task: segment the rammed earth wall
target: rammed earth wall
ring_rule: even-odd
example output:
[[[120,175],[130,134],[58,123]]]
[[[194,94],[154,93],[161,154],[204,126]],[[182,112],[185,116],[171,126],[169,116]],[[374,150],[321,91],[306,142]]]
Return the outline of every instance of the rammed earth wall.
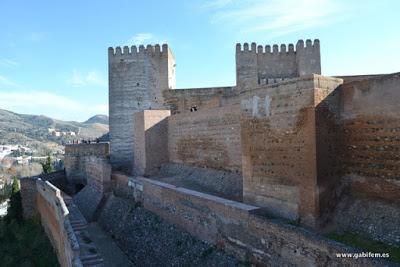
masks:
[[[37,192],[36,197],[36,207],[41,219],[41,222],[55,249],[56,250],[58,259],[61,266],[82,266],[79,257],[79,245],[69,219],[69,212],[59,190],[50,183],[37,179],[35,183]]]
[[[277,220],[268,219],[257,215],[258,207],[245,204],[178,187],[168,184],[144,178],[134,178],[136,190],[140,187],[143,191],[143,196],[138,199],[142,202],[145,208],[169,222],[180,227],[196,237],[216,245],[244,262],[250,262],[262,266],[281,266],[285,265],[308,266],[350,266],[354,265],[354,259],[337,258],[335,253],[359,252],[354,249],[326,239],[318,235],[308,231]],[[375,261],[373,259],[359,258],[356,263],[365,266],[391,266],[387,263]],[[107,221],[111,218],[102,218]],[[129,240],[128,236],[123,238]],[[117,231],[124,231],[122,228]]]

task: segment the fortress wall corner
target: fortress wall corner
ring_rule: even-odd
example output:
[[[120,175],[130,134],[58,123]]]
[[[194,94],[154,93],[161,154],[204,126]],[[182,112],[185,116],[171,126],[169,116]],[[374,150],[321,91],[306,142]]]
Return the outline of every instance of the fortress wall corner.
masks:
[[[134,134],[135,138],[134,143],[134,149],[135,157],[133,162],[135,175],[147,175],[155,173],[159,171],[161,165],[168,162],[168,153],[167,149],[168,145],[168,126],[167,119],[170,115],[170,110],[143,110],[145,111],[138,112],[134,114],[134,119],[135,129]]]
[[[109,89],[110,141],[111,145],[110,150],[110,159],[114,169],[120,169],[128,172],[132,171],[134,156],[133,146],[134,138],[134,125],[133,114],[138,111],[154,109],[165,109],[162,91],[175,88],[175,60],[168,46],[165,44],[160,47],[159,45],[151,46],[139,46],[139,51],[134,45],[129,49],[127,46],[122,49],[118,46],[114,51],[113,47],[109,49]]]

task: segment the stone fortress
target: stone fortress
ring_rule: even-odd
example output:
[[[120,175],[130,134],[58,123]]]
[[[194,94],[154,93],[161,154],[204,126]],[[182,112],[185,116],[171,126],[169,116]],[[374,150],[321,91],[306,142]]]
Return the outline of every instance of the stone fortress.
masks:
[[[110,234],[125,253],[129,255],[129,247],[141,229],[131,227],[128,214],[138,205],[177,229],[216,247],[228,255],[233,255],[238,261],[262,266],[389,266],[393,264],[382,259],[366,258],[336,258],[336,253],[360,251],[328,239],[323,235],[330,231],[349,232],[394,246],[400,246],[400,105],[400,74],[370,75],[327,77],[321,75],[320,40],[299,40],[297,44],[265,46],[247,43],[236,46],[236,86],[211,88],[175,89],[175,59],[168,45],[108,48],[110,143],[65,145],[65,172],[21,180],[24,211],[25,217],[40,216],[63,266],[92,266],[102,264],[101,253],[86,254],[84,241],[91,238],[85,230],[86,223],[96,221]]]

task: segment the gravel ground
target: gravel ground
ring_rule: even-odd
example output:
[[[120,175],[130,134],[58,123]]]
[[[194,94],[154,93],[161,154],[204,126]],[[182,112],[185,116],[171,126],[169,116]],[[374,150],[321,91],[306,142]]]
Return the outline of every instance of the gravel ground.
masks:
[[[108,200],[99,218],[98,223],[105,231],[109,233],[119,246],[128,256],[135,266],[240,266],[239,262],[234,258],[217,249],[213,246],[195,238],[189,234],[168,223],[152,213],[146,210],[138,204],[132,201],[111,196]]]

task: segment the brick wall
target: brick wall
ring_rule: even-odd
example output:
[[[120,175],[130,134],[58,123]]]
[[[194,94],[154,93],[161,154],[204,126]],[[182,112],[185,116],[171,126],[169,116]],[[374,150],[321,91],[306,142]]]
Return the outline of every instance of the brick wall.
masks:
[[[102,193],[109,191],[111,186],[111,166],[107,160],[102,158],[93,157],[89,157],[89,158],[85,160],[85,172],[87,176],[87,185],[93,187],[97,190]]]
[[[23,216],[26,219],[32,218],[38,215],[37,207],[36,203],[37,193],[36,182],[36,178],[25,177],[20,179],[20,183],[21,187],[20,186],[22,200]]]
[[[61,196],[60,190],[53,186],[51,183],[42,181],[41,179],[37,179],[36,182],[37,195],[36,202],[37,209],[40,215],[41,222],[55,249],[61,266],[75,266],[80,263],[79,254],[79,245],[69,220],[69,212]]]
[[[91,144],[70,144],[65,146],[65,156],[64,163],[67,181],[70,183],[86,184],[86,176],[87,178],[86,169],[86,160],[89,160],[91,157],[104,159],[108,159],[109,155],[109,143],[95,143]]]
[[[341,83],[340,79],[327,78],[317,75],[312,75],[302,78],[292,79],[275,85],[263,86],[245,92],[232,101],[240,101],[242,113],[241,120],[241,134],[243,167],[243,189],[245,202],[254,204],[266,208],[268,212],[291,219],[301,219],[303,223],[311,225],[315,223],[315,219],[319,216],[319,197],[317,163],[316,134],[316,121],[315,108],[324,97],[317,98],[317,92],[325,90],[327,95]]]
[[[143,110],[145,111],[138,112],[134,114],[134,122],[135,126],[134,133],[135,137],[134,142],[134,151],[135,157],[132,163],[134,166],[133,171],[135,175],[148,175],[157,172],[163,163],[168,162],[168,153],[167,149],[168,145],[168,126],[167,119],[170,115],[170,110]]]
[[[133,134],[134,130],[133,113],[148,109],[164,109],[164,99],[162,93],[164,90],[175,88],[175,58],[166,44],[161,47],[157,46],[140,46],[138,52],[136,47],[127,48],[116,47],[115,51],[110,47],[108,60],[109,72],[109,105],[111,154],[110,158],[114,168],[131,172],[134,158],[133,146],[134,138]]]
[[[357,250],[326,239],[318,235],[297,227],[274,220],[263,218],[253,214],[257,212],[257,207],[174,186],[160,182],[142,178],[143,188],[143,201],[144,207],[171,223],[179,226],[198,238],[216,245],[243,261],[252,263],[258,266],[350,266],[354,265],[354,260],[337,258],[336,253],[358,252]],[[386,263],[364,258],[359,258],[356,263],[363,266],[385,266]]]
[[[191,107],[197,107],[198,111],[208,110],[206,109],[213,108],[223,106],[227,98],[235,94],[234,87],[228,87],[199,88],[183,89],[165,90],[163,93],[166,105],[170,108],[172,114],[177,114],[181,113],[190,112]]]
[[[224,170],[239,173],[241,172],[240,123],[239,106],[228,106],[226,107],[214,108],[200,111],[181,114],[171,116],[168,120],[168,144],[169,158],[170,162],[178,163],[182,163],[194,166]]]
[[[399,183],[400,179],[400,118],[399,120],[400,108],[399,102],[400,96],[400,74],[393,74],[379,77],[362,81],[357,81],[344,84],[341,88],[341,121],[344,133],[343,140],[344,157],[343,161],[345,174],[354,178],[353,183],[352,190],[373,197],[392,199],[397,199],[400,194],[400,187]]]
[[[400,245],[400,198],[400,121],[399,117],[400,111],[399,101],[400,97],[400,73],[388,75],[383,75],[363,80],[357,80],[344,84],[339,88],[340,98],[338,127],[342,133],[340,146],[342,151],[340,155],[342,182],[345,186],[343,195],[334,215],[334,220],[341,229],[354,232],[373,239],[398,246]]]

